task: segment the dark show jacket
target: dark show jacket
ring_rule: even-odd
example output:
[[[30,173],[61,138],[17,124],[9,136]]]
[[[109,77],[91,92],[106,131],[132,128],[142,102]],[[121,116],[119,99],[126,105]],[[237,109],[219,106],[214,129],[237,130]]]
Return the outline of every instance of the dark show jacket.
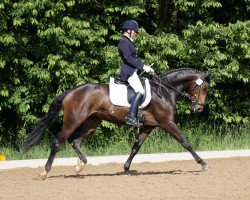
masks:
[[[130,39],[125,36],[123,36],[119,42],[118,45],[118,50],[123,62],[122,65],[120,73],[120,77],[122,81],[127,81],[128,78],[134,73],[135,69],[137,69],[142,70],[144,65],[141,61],[137,59],[136,47],[134,43]]]

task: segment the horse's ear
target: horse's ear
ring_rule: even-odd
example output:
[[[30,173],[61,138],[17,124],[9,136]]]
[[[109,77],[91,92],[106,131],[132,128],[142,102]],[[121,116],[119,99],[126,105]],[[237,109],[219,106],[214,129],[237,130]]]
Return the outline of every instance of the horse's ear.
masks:
[[[205,74],[203,78],[204,81],[208,83],[210,83],[210,82],[213,77],[213,75],[211,74]]]

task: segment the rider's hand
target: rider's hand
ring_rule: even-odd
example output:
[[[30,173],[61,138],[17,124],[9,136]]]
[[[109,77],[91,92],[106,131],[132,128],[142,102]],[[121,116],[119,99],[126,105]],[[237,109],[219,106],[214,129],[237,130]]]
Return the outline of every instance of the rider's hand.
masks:
[[[152,70],[151,66],[145,65],[143,67],[143,71],[144,69],[147,73],[152,74],[154,74],[155,73],[153,69]]]

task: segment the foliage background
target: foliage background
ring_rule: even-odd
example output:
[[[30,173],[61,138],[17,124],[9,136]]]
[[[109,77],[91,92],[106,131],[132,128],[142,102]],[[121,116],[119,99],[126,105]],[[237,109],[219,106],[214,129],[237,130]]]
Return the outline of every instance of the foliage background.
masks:
[[[6,141],[19,147],[22,140],[35,122],[46,113],[52,100],[63,91],[87,82],[107,83],[111,75],[119,74],[120,60],[117,50],[117,43],[121,35],[120,29],[125,20],[134,19],[139,22],[141,28],[140,33],[136,41],[139,56],[145,64],[155,63],[154,68],[159,74],[172,69],[189,67],[204,71],[208,71],[215,76],[209,90],[207,111],[204,115],[206,120],[230,123],[249,123],[250,101],[250,72],[249,68],[250,60],[250,23],[249,16],[250,0],[132,0],[128,1],[122,0],[109,1],[97,0],[2,0],[0,4],[0,131],[0,141]],[[189,105],[181,101],[178,105],[177,119],[185,120],[190,113]],[[103,123],[104,131],[109,130],[113,126]],[[58,131],[60,126],[60,120],[55,125],[54,132]]]

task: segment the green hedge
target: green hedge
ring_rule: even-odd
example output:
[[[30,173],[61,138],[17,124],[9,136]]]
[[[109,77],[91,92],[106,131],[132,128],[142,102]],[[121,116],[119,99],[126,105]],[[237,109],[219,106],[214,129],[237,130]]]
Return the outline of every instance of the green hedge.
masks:
[[[42,0],[17,1],[7,0],[1,0],[0,7],[0,123],[4,131],[2,137],[9,138],[9,130],[17,137],[25,137],[27,131],[40,117],[46,113],[51,102],[54,98],[65,90],[87,82],[97,82],[106,83],[112,75],[119,73],[120,61],[117,50],[117,43],[120,37],[120,28],[125,20],[133,18],[138,21],[141,27],[140,33],[136,41],[139,55],[146,64],[155,63],[154,67],[158,74],[171,69],[187,67],[195,68],[202,71],[208,71],[214,75],[208,97],[209,119],[214,120],[219,120],[229,123],[249,123],[250,100],[249,102],[250,80],[249,60],[250,56],[250,22],[247,17],[250,9],[249,1],[243,0],[233,4],[230,0],[223,1],[215,0],[209,1],[165,0],[161,1],[155,0],[144,1],[140,0],[125,1],[69,0],[64,1]],[[178,105],[178,115],[184,117],[191,112],[189,105],[181,101]]]

